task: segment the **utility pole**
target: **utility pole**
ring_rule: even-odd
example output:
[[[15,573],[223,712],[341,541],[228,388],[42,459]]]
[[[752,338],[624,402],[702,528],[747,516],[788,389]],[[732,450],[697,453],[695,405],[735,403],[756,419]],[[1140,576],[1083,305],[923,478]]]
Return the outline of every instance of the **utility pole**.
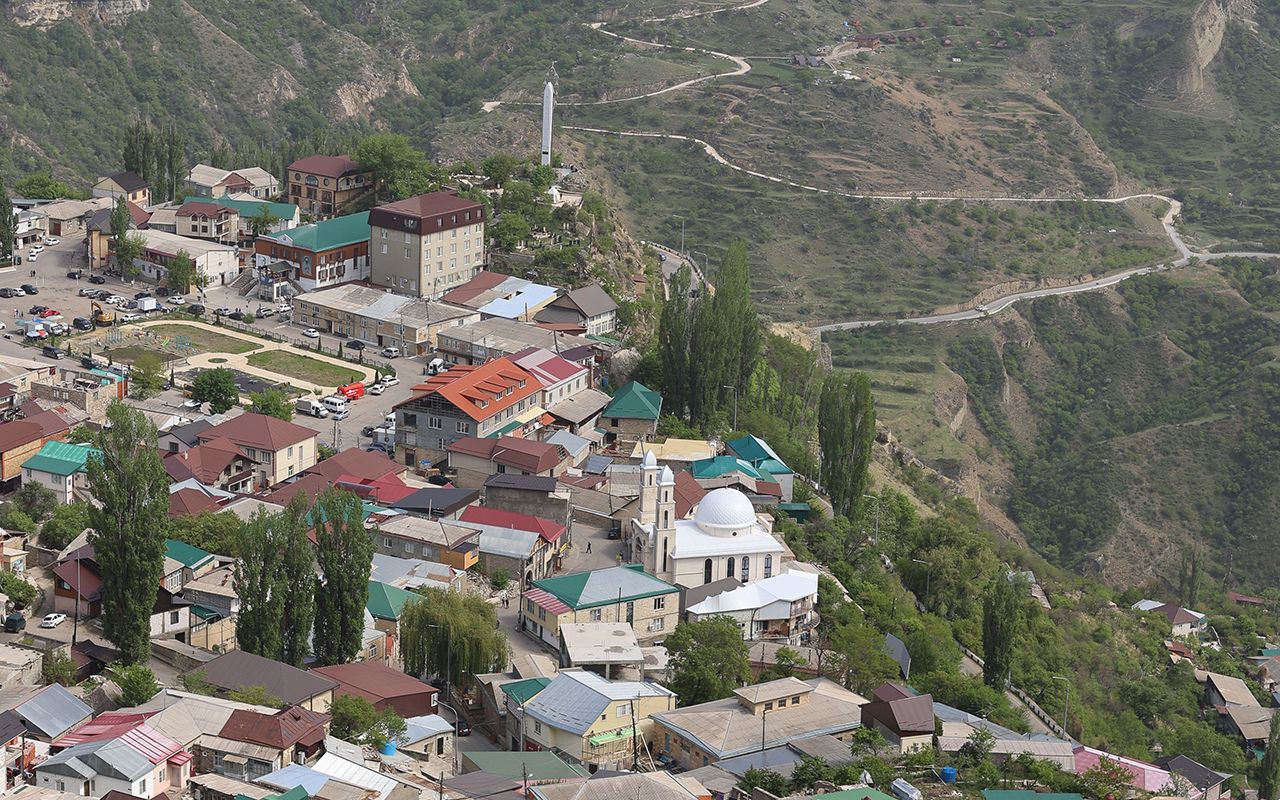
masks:
[[[1051,679],[1061,681],[1065,684],[1064,713],[1063,732],[1070,737],[1068,730],[1069,718],[1069,708],[1070,682],[1066,677],[1055,675]]]
[[[932,563],[927,561],[912,558],[912,562],[923,565],[927,567],[926,576],[926,597],[925,601],[926,607],[931,596],[931,583]]]
[[[766,723],[768,711],[770,710],[766,709],[762,712],[761,744],[761,752],[763,752],[765,748],[766,736]]]
[[[878,538],[880,518],[880,495],[876,495],[862,494],[863,499],[871,499],[875,501],[876,513],[874,527],[873,546],[878,550],[879,542]]]
[[[633,698],[630,703],[632,735],[633,755],[632,772],[639,772],[638,743],[638,736],[636,720],[637,713],[636,700],[638,698]]]

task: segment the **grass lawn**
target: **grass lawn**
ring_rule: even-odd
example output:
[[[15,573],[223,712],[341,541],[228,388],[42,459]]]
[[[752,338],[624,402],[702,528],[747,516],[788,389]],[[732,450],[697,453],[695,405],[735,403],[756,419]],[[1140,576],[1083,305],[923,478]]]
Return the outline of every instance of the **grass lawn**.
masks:
[[[244,353],[262,346],[266,344],[248,341],[218,333],[191,326],[175,324],[148,326],[145,330],[161,337],[170,337],[176,340],[183,338],[199,351],[238,354]]]
[[[287,351],[273,350],[250,355],[247,360],[250,365],[316,384],[337,386],[361,379],[364,375],[353,370]]]
[[[103,352],[103,356],[109,357],[112,363],[124,363],[133,364],[140,357],[148,354],[158,357],[163,364],[178,359],[173,355],[162,351],[140,346],[132,345],[107,350]]]

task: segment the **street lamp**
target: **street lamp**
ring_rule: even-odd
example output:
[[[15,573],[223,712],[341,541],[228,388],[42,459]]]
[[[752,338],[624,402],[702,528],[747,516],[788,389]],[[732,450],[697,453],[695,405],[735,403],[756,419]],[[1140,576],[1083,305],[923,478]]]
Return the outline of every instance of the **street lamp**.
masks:
[[[912,562],[923,565],[927,567],[926,576],[926,606],[931,596],[931,582],[932,562],[922,560],[913,558]]]
[[[691,251],[691,255],[701,255],[704,260],[704,267],[702,275],[702,279],[704,282],[708,280],[707,276],[709,269],[709,256],[704,251]]]
[[[723,388],[732,391],[734,400],[733,425],[733,429],[736,433],[738,429],[737,420],[738,422],[738,390],[736,386],[732,385],[723,385]]]
[[[1065,685],[1064,714],[1063,731],[1069,737],[1068,727],[1069,721],[1069,704],[1070,682],[1066,677],[1056,675],[1052,676],[1052,680],[1062,681]]]

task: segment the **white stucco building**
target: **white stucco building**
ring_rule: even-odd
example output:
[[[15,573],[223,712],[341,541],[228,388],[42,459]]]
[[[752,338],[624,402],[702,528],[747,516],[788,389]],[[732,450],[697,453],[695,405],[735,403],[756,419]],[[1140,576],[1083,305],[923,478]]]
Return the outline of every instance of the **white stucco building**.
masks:
[[[708,493],[698,504],[692,520],[675,520],[675,479],[669,467],[659,467],[653,451],[647,451],[642,461],[639,509],[630,534],[631,559],[644,565],[645,569],[661,579],[682,587],[693,587],[730,577],[746,584],[782,573],[782,563],[792,557],[785,545],[773,535],[768,516],[757,515],[747,495],[733,488],[720,488]]]

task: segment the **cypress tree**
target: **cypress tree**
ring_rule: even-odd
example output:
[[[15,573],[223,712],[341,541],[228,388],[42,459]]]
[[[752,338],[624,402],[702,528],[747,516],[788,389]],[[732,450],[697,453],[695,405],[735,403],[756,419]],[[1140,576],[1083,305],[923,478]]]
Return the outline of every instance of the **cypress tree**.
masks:
[[[12,202],[5,188],[2,180],[0,180],[0,264],[7,267],[11,263],[14,249],[15,231],[15,225]]]
[[[875,413],[869,378],[863,373],[837,373],[828,376],[824,383],[819,401],[819,440],[822,460],[820,473],[822,482],[831,500],[835,515],[853,516],[859,507],[868,483],[868,469],[875,432]]]
[[[363,527],[360,499],[350,492],[331,488],[320,495],[312,513],[316,526],[316,555],[321,574],[315,600],[314,651],[317,660],[322,666],[350,662],[361,649],[369,579],[374,548],[373,541]]]
[[[989,586],[983,601],[983,652],[984,662],[983,673],[984,683],[1002,691],[1010,678],[1012,665],[1013,646],[1019,623],[1019,605],[1018,588],[1014,581],[1009,580],[1007,574],[996,574]]]
[[[669,296],[662,309],[658,330],[659,346],[664,378],[664,407],[671,413],[682,418],[689,401],[691,312],[689,295],[691,279],[691,271],[685,263],[669,281]]]

